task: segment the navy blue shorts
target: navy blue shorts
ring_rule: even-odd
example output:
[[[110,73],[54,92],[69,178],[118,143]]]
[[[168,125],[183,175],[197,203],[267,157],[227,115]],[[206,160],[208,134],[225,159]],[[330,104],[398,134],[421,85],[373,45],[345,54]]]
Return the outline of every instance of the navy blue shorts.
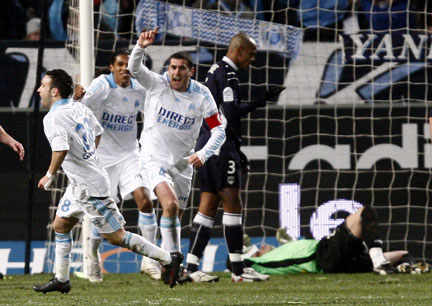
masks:
[[[198,169],[198,174],[197,176],[201,191],[212,192],[216,193],[217,192],[224,188],[241,188],[241,180],[242,172],[240,162],[239,160],[235,160],[231,158],[222,156],[212,156],[207,160],[203,166]]]

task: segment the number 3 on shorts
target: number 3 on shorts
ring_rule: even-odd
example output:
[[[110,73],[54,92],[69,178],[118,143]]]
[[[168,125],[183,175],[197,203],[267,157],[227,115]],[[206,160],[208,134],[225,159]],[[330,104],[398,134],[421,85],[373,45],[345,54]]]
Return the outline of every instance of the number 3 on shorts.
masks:
[[[230,175],[235,173],[236,171],[235,165],[235,161],[233,160],[228,160],[228,169],[227,174],[231,174]]]

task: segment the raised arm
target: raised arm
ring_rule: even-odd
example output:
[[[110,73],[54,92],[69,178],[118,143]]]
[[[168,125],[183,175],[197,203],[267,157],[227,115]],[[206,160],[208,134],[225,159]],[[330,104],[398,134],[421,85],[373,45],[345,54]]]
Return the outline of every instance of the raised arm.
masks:
[[[160,76],[152,72],[142,63],[145,52],[145,48],[150,45],[154,43],[155,37],[157,33],[158,27],[156,26],[154,30],[142,32],[139,37],[136,45],[133,49],[128,63],[128,69],[131,74],[146,90],[150,89],[155,81],[158,81]]]

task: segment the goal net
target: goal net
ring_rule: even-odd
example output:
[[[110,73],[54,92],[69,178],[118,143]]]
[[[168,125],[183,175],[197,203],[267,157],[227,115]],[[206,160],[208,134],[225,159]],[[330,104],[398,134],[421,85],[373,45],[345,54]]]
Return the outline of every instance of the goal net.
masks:
[[[286,227],[292,237],[319,239],[328,234],[350,213],[367,204],[377,209],[386,250],[407,249],[419,259],[426,259],[432,250],[432,223],[429,205],[431,184],[432,151],[428,121],[428,109],[432,96],[431,80],[432,40],[427,28],[432,28],[430,9],[424,1],[398,1],[389,6],[387,1],[319,1],[315,0],[261,1],[221,1],[189,0],[168,1],[142,0],[138,1],[113,1],[116,5],[110,6],[111,1],[102,1],[94,8],[96,70],[106,68],[111,51],[121,47],[133,47],[140,31],[159,26],[159,34],[154,45],[148,48],[146,63],[154,72],[162,72],[169,55],[182,49],[190,52],[197,65],[196,79],[202,82],[210,66],[225,55],[230,37],[239,32],[246,32],[257,41],[258,51],[256,62],[246,71],[239,71],[243,100],[248,101],[259,96],[270,86],[282,86],[286,88],[276,99],[243,119],[244,151],[249,158],[251,171],[244,181],[242,196],[244,208],[244,229],[252,238],[252,242],[272,241],[278,227]],[[212,242],[213,262],[206,266],[209,270],[222,270],[225,259],[217,255],[226,251],[222,236],[221,211],[216,218]],[[187,252],[187,239],[190,226],[199,204],[199,191],[194,181],[190,202],[182,221],[183,252]],[[102,251],[115,267],[110,272],[122,271],[124,253],[104,244]],[[138,231],[136,207],[131,203],[122,207],[130,231]],[[79,51],[77,20],[70,26],[67,46],[72,53]],[[124,260],[139,270],[140,257],[133,256]],[[70,19],[79,10],[75,0],[71,2]]]

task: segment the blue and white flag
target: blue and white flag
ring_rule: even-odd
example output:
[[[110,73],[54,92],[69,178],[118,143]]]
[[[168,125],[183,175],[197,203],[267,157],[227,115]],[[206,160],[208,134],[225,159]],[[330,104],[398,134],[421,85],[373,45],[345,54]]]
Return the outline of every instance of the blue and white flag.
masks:
[[[274,23],[253,19],[243,19],[218,13],[208,10],[196,9],[189,7],[175,5],[160,1],[152,0],[141,0],[136,10],[136,27],[138,34],[143,30],[153,29],[155,26],[159,26],[159,32],[171,34],[210,42],[223,45],[228,45],[232,36],[240,32],[246,33],[256,41],[258,49],[276,51],[285,53],[289,57],[293,58],[299,53],[303,35],[302,30],[292,26]]]

